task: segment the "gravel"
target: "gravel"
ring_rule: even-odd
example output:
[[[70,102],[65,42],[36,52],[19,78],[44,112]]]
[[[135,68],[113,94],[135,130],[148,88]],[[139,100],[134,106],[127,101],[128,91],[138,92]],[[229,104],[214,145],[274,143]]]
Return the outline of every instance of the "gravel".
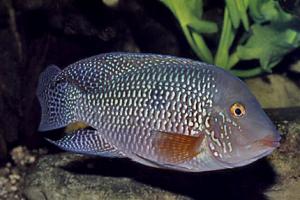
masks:
[[[0,200],[4,199],[15,200],[25,200],[25,197],[23,195],[23,188],[22,184],[24,181],[24,177],[27,171],[37,160],[40,156],[45,154],[48,152],[44,149],[33,150],[29,150],[23,146],[18,146],[13,148],[10,153],[11,157],[11,161],[8,161],[4,166],[0,167]]]

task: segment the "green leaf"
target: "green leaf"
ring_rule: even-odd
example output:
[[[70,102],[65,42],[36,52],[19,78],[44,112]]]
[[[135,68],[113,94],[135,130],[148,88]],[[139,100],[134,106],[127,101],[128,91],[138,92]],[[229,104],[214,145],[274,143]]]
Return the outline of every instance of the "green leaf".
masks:
[[[213,62],[219,66],[229,70],[238,76],[245,77],[257,75],[263,72],[271,72],[271,70],[287,53],[300,46],[300,18],[296,18],[282,10],[277,0],[226,0],[223,22],[222,31],[219,37],[219,42],[216,54],[214,58],[209,47],[204,40],[203,34],[209,34],[218,32],[218,28],[216,23],[202,19],[203,11],[203,0],[161,0],[172,12],[177,19],[188,42],[195,54],[202,60],[209,63]],[[243,69],[237,70],[232,68],[242,60],[258,60],[261,66],[245,70]],[[241,31],[241,23],[244,28],[244,32],[235,39],[237,30]],[[237,42],[233,43],[234,39]]]
[[[233,26],[236,30],[239,27],[240,23],[240,15],[237,4],[235,0],[226,0],[226,6],[228,10],[229,15]]]
[[[173,13],[179,21],[180,24],[184,26],[186,26],[189,24],[193,24],[192,22],[197,20],[201,20],[201,19],[203,12],[203,1],[201,0],[187,0],[189,1],[183,0],[175,0],[177,1],[171,0],[161,0],[161,2],[165,4]]]
[[[171,0],[162,0],[161,2],[165,4],[173,13],[177,19],[189,44],[193,50],[201,60],[211,63],[213,62],[213,58],[212,54],[210,50],[207,46],[203,38],[202,33],[214,33],[218,31],[218,28],[216,23],[201,19],[203,12],[203,0],[175,0],[177,1]]]
[[[263,70],[270,72],[273,67],[280,62],[287,53],[300,46],[300,31],[299,27],[300,23],[299,19],[295,18],[291,15],[287,13],[282,10],[278,3],[272,0],[254,0],[249,2],[250,10],[252,18],[257,22],[251,26],[251,34],[249,38],[245,44],[238,45],[236,53],[237,57],[241,60],[247,60],[258,59]],[[236,61],[236,58],[233,57],[232,61]],[[262,22],[269,22],[263,25]]]
[[[277,2],[273,0],[249,0],[249,6],[250,14],[253,20],[257,23],[262,23],[268,21],[286,21],[290,20],[292,16],[284,12],[281,8],[278,2]]]
[[[300,32],[291,28],[283,28],[279,26],[282,24],[278,24],[264,25],[255,24],[251,26],[252,35],[248,40],[245,45],[239,45],[237,48],[237,56],[242,60],[247,60],[258,59],[262,68],[266,71],[270,71],[272,67],[279,63],[284,55],[300,45]]]

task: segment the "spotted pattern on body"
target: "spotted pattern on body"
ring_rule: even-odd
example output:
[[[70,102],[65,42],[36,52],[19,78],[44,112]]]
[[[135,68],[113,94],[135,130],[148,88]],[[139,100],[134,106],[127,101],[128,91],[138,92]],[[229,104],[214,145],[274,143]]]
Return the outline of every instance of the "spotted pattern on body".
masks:
[[[81,122],[93,128],[94,132],[82,130],[65,137],[60,140],[51,142],[64,149],[81,153],[105,155],[101,152],[111,151],[107,146],[133,160],[150,166],[163,167],[185,171],[206,171],[244,165],[269,153],[278,139],[275,129],[261,109],[254,97],[241,81],[224,71],[214,66],[188,59],[162,55],[121,53],[111,53],[96,56],[81,60],[61,70],[55,66],[51,66],[44,71],[40,78],[37,93],[42,109],[42,118],[39,130],[44,131],[62,127],[74,123]],[[241,108],[237,115],[247,112],[249,113],[244,117],[231,116],[236,108]],[[116,157],[121,154],[110,153],[109,156]],[[244,110],[244,103],[249,110]],[[248,126],[252,122],[256,126]],[[274,138],[275,143],[269,140]],[[261,145],[266,143],[268,147]],[[260,130],[257,134],[255,130]]]
[[[102,131],[107,133],[108,137],[112,144],[126,150],[125,153],[129,154],[138,153],[141,155],[150,156],[159,160],[159,157],[155,158],[155,148],[151,144],[153,137],[153,131],[163,131],[196,136],[202,133],[206,127],[202,120],[210,118],[213,103],[212,98],[217,92],[213,71],[208,68],[200,68],[197,66],[191,66],[183,63],[177,64],[166,62],[162,70],[157,66],[145,66],[138,71],[130,72],[124,76],[118,77],[111,81],[103,93],[88,94],[81,104],[80,110],[85,110],[80,118],[85,118],[86,121],[94,127],[99,127]]]

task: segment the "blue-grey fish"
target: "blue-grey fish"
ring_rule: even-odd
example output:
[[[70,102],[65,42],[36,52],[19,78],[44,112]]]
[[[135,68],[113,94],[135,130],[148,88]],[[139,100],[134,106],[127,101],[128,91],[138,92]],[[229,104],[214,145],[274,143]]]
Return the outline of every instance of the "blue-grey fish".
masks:
[[[59,147],[72,152],[113,157],[126,157],[148,166],[195,172],[215,170],[243,166],[271,153],[279,144],[280,137],[274,126],[243,82],[229,73],[215,66],[193,60],[163,55],[120,53],[108,53],[81,60],[61,70],[57,66],[51,65],[41,74],[37,91],[37,95],[41,105],[42,117],[39,130],[44,131],[60,128],[78,122],[86,124],[92,128],[80,128],[58,140],[48,140]]]

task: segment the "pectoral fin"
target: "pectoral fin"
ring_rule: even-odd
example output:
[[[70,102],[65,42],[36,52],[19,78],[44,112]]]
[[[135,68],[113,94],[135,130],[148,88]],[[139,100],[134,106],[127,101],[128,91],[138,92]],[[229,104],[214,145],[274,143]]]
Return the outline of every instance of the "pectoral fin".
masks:
[[[156,153],[158,157],[160,162],[172,164],[176,164],[184,162],[190,160],[196,156],[200,153],[200,146],[205,136],[202,134],[198,136],[191,136],[174,133],[166,132],[161,132],[159,131],[155,133],[155,137],[153,141],[153,145],[155,149],[155,153]]]

